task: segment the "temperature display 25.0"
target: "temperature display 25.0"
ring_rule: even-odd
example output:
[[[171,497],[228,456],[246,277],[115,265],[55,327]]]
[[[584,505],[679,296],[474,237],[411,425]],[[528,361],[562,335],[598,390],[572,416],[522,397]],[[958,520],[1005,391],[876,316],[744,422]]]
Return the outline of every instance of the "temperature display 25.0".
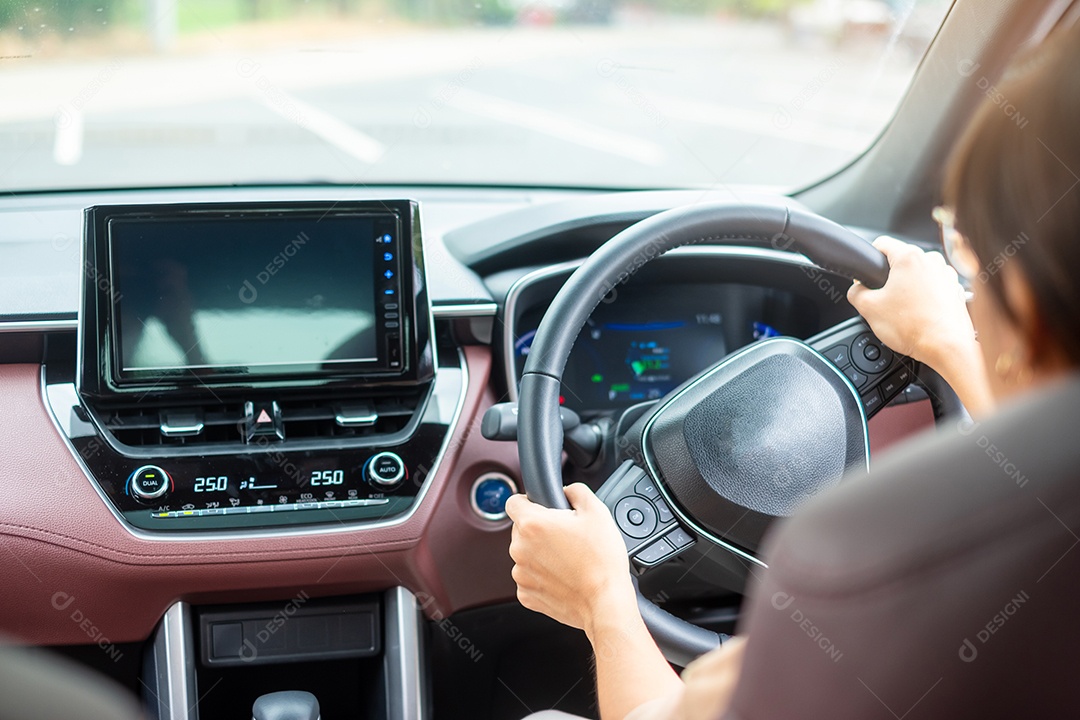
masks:
[[[229,480],[227,476],[196,477],[192,491],[197,492],[223,492],[228,490]]]
[[[312,487],[336,485],[340,485],[344,483],[344,471],[339,469],[337,470],[317,470],[311,472],[310,483]]]

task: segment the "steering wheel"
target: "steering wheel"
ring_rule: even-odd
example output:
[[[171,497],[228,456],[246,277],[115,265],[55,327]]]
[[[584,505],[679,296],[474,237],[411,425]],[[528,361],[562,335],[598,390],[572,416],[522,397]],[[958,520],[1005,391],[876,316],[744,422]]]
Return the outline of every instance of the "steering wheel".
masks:
[[[848,469],[869,467],[867,418],[915,379],[914,363],[879,344],[861,318],[854,318],[805,342],[783,337],[762,340],[734,353],[675,389],[621,431],[617,442],[625,459],[597,493],[614,514],[636,571],[655,566],[699,543],[709,543],[751,565],[765,566],[757,554],[762,537],[771,520],[788,515],[808,496],[838,482]],[[547,507],[568,508],[562,481],[563,426],[559,402],[561,379],[573,344],[596,306],[619,284],[633,276],[643,265],[675,247],[696,244],[735,244],[749,239],[800,252],[821,268],[880,289],[889,275],[888,261],[871,244],[840,225],[806,211],[779,204],[708,203],[661,212],[622,231],[593,253],[563,285],[536,331],[520,382],[518,424],[519,453],[524,489],[530,499]],[[682,665],[719,645],[722,636],[669,614],[638,592],[639,609],[655,640],[670,661]]]

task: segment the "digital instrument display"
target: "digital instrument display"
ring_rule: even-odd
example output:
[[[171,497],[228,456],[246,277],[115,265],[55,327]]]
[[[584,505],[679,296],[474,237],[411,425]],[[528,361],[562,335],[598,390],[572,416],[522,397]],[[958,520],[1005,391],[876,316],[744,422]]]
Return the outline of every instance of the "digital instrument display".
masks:
[[[616,302],[598,306],[574,345],[563,376],[563,403],[578,411],[596,411],[625,408],[637,403],[662,398],[688,379],[738,349],[757,340],[778,335],[806,337],[814,333],[818,323],[816,307],[790,292],[755,286],[731,284],[683,284],[666,286],[630,287],[621,290]],[[545,308],[534,308],[524,312],[518,324],[519,332],[514,348],[519,377]]]
[[[84,283],[84,372],[95,372],[109,388],[144,386],[207,387],[217,383],[328,377],[403,376],[411,369],[413,341],[428,341],[430,322],[423,280],[415,204],[406,202],[292,203],[281,205],[102,206],[87,210],[87,279]],[[87,388],[96,384],[84,374]]]

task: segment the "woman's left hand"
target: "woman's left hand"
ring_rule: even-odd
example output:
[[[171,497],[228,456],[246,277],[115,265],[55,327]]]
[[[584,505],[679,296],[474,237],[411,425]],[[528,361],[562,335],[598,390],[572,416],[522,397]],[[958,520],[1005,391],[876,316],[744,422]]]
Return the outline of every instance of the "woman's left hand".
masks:
[[[506,504],[507,515],[514,521],[510,554],[516,563],[511,574],[518,586],[517,596],[522,606],[543,613],[564,624],[583,630],[592,638],[598,618],[610,619],[625,613],[637,614],[636,596],[630,577],[626,546],[607,508],[585,484],[577,483],[564,488],[573,510],[550,509],[531,502],[523,495],[514,495]]]

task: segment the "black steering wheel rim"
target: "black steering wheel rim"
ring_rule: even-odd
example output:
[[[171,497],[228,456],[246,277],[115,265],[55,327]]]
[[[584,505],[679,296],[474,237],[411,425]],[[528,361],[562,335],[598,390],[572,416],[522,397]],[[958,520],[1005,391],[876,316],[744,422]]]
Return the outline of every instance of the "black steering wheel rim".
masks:
[[[618,285],[633,276],[644,264],[677,247],[696,244],[741,244],[749,240],[802,253],[821,268],[857,280],[874,289],[883,286],[890,272],[887,259],[867,241],[838,224],[804,210],[781,204],[746,204],[718,202],[677,208],[654,215],[620,232],[590,256],[566,282],[548,309],[535,334],[520,382],[518,448],[524,488],[530,500],[551,508],[568,508],[562,481],[562,426],[559,414],[559,396],[562,377],[573,343],[598,304]],[[671,661],[683,664],[720,644],[719,635],[673,616],[639,594],[639,607],[653,637]]]

